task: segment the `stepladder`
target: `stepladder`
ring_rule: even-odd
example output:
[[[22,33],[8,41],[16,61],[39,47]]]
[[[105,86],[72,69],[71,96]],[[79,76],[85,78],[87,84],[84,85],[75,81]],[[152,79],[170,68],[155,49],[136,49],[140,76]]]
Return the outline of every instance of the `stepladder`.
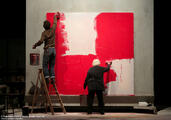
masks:
[[[38,102],[37,99],[39,95],[40,97],[41,92],[42,94],[44,97],[42,98],[46,99],[41,101],[45,101],[45,108],[47,109],[45,109],[47,113],[48,104],[49,104],[50,110],[53,116],[54,114],[54,109],[52,105],[52,101],[50,97],[46,82],[44,76],[43,71],[42,69],[38,69],[38,75],[36,83],[36,87],[35,88],[33,97],[32,102],[32,106],[31,113],[33,113],[33,110],[35,106],[36,102]],[[60,106],[62,110],[64,113],[65,115],[66,111],[61,98],[58,92],[57,88],[55,84],[53,84],[53,86],[55,89],[56,97],[57,95],[57,100],[60,104]],[[38,90],[38,85],[40,82],[40,90]]]

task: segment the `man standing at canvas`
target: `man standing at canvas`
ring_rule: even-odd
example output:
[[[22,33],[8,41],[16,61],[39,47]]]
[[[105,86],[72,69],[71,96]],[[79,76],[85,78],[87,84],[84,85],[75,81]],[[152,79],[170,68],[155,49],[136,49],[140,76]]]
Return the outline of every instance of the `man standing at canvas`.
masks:
[[[92,107],[95,94],[97,95],[98,100],[99,112],[102,114],[104,114],[104,103],[103,99],[104,83],[103,76],[104,72],[106,72],[110,70],[110,65],[111,67],[112,62],[107,63],[107,67],[102,67],[100,65],[99,67],[100,63],[99,59],[94,59],[92,65],[94,66],[92,67],[88,70],[87,76],[84,83],[84,88],[85,90],[87,85],[88,87],[88,95],[87,100],[88,110],[88,114],[92,114]]]
[[[53,19],[54,19],[52,27],[50,29],[50,22],[46,20],[44,22],[43,26],[45,30],[42,32],[41,39],[33,45],[33,49],[34,49],[38,46],[39,46],[43,43],[44,43],[44,47],[43,64],[43,70],[45,78],[45,79],[48,86],[50,79],[52,82],[52,84],[55,84],[55,71],[54,73],[55,59],[56,54],[55,47],[55,33],[57,25],[57,20],[61,19],[60,18],[60,13],[58,12],[55,14]]]

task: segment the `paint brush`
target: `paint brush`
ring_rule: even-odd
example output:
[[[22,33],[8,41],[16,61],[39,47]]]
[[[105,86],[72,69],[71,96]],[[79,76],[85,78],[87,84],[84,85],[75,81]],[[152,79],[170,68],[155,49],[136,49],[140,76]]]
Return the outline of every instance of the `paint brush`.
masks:
[[[107,61],[104,63],[112,65],[112,61]]]

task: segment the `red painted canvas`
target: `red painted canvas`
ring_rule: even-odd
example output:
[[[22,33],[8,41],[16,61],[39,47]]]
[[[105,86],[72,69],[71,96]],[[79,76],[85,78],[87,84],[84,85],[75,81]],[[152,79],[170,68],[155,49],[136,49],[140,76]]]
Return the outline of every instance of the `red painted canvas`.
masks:
[[[89,13],[61,13],[61,19],[57,22],[56,37],[56,59],[55,70],[56,82],[57,88],[60,94],[71,95],[76,95],[87,94],[87,90],[83,90],[83,85],[89,68],[92,67],[92,63],[93,59],[98,58],[101,62],[101,66],[105,66],[105,61],[113,61],[113,65],[110,71],[104,75],[104,81],[106,89],[111,94],[124,94],[124,89],[128,89],[131,91],[125,94],[132,95],[133,93],[133,75],[134,45],[134,41],[133,37],[134,35],[133,17],[133,13],[97,13],[93,14]],[[54,13],[47,13],[47,19],[53,24],[53,17]],[[111,81],[112,85],[109,84]],[[130,73],[127,71],[132,71]]]

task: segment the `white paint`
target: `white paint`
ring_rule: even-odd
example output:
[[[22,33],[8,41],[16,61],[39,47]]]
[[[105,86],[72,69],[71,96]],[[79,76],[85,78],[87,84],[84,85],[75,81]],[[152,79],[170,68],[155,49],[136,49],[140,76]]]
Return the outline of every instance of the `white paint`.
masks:
[[[123,59],[119,60],[113,60],[112,63],[111,69],[113,69],[116,73],[116,81],[113,81],[108,84],[107,93],[109,95],[133,95],[134,93],[134,59]]]
[[[65,18],[67,19],[63,21],[63,22],[65,26],[65,30],[67,33],[67,38],[68,42],[66,43],[69,48],[65,55],[85,55],[92,54],[96,55],[95,48],[95,41],[97,37],[97,33],[95,29],[94,30],[95,24],[95,17],[99,14],[97,13],[65,13]]]

